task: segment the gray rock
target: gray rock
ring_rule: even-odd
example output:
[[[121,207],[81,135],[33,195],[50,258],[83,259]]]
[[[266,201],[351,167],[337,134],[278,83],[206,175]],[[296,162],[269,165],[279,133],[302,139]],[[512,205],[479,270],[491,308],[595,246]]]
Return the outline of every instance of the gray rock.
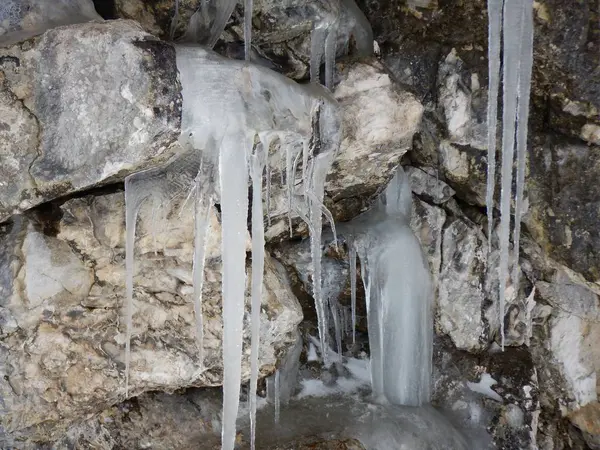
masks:
[[[6,225],[2,245],[10,251],[0,260],[2,299],[0,310],[1,373],[0,389],[3,411],[0,422],[10,437],[46,441],[55,438],[71,424],[124,399],[124,354],[125,332],[122,309],[125,286],[124,256],[124,200],[122,192],[70,200],[61,206],[56,216],[37,216]],[[157,220],[148,204],[142,210],[137,229],[133,331],[129,393],[134,395],[150,390],[172,391],[189,386],[219,386],[223,377],[222,355],[220,225],[216,215],[212,216],[205,274],[203,314],[205,322],[204,361],[199,361],[192,298],[193,213],[190,206],[181,210],[182,199],[171,206],[164,222]],[[267,255],[265,275],[261,333],[260,366],[262,376],[272,373],[279,354],[296,341],[294,332],[302,317],[298,302],[290,290],[285,271]],[[244,322],[244,345],[249,348],[249,316],[247,312]],[[249,353],[244,353],[242,376],[249,379]]]
[[[600,173],[600,148],[591,146],[556,135],[549,134],[537,139],[530,156],[530,175],[528,183],[530,206],[529,211],[524,220],[533,238],[542,246],[549,256],[585,276],[587,280],[594,282],[600,280],[600,233],[596,225],[600,219],[598,204],[600,196],[600,188],[596,180]]]
[[[480,231],[461,220],[455,220],[445,227],[443,232],[442,255],[443,264],[440,273],[438,304],[439,317],[438,324],[443,334],[448,334],[458,349],[474,351],[481,349],[484,342],[484,325],[482,313],[486,298],[485,289],[485,280],[487,261],[487,241]]]
[[[127,21],[74,25],[51,30],[32,41],[0,50],[0,153],[3,163],[0,169],[0,221],[13,214],[54,198],[101,184],[121,180],[128,174],[158,163],[173,154],[181,120],[181,96],[173,48],[142,31],[138,25]]]

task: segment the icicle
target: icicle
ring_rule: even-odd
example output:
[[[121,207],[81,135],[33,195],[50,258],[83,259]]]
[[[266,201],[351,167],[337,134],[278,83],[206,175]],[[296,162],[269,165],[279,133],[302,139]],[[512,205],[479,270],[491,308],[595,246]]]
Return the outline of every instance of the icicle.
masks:
[[[340,319],[341,310],[336,298],[329,298],[329,304],[334,326],[334,333],[336,341],[336,348],[339,355],[343,355],[342,340],[342,331]]]
[[[252,20],[253,4],[253,0],[244,0],[244,30],[245,52],[245,60],[250,62],[251,56],[251,42]]]
[[[320,77],[320,67],[323,56],[327,35],[327,28],[321,24],[317,24],[312,30],[311,39],[310,68],[310,81],[314,83],[319,83]]]
[[[210,214],[213,202],[214,161],[210,161],[206,157],[195,181],[194,192],[195,190],[195,228],[194,237],[193,280],[194,307],[196,323],[196,334],[199,351],[199,359],[203,365],[204,358],[203,345],[204,336],[203,327],[202,297],[202,293],[204,278],[204,271],[206,247],[210,226]]]
[[[515,218],[513,240],[514,249],[512,282],[515,288],[518,289],[520,271],[519,260],[521,220],[523,205],[528,128],[528,123],[533,55],[533,39],[534,35],[533,20],[533,7],[532,0],[523,0],[523,11],[521,45],[520,62],[521,66],[519,71],[518,90],[517,133],[517,174],[515,208]]]
[[[265,247],[262,195],[262,179],[266,161],[266,154],[267,149],[262,140],[250,158],[250,174],[252,182],[252,272],[251,299],[251,368],[250,397],[251,450],[255,450],[256,420],[256,412],[257,406],[256,395],[259,370],[258,364],[260,333],[260,314],[264,268]]]
[[[280,372],[278,369],[275,374],[275,383],[274,381],[275,386],[274,391],[275,389],[275,402],[274,400],[275,406],[275,415],[274,419],[276,424],[279,424],[280,420],[280,407],[281,403],[280,390]]]
[[[351,313],[352,321],[351,319],[352,333],[352,343],[355,344],[356,342],[356,287],[357,283],[356,270],[356,249],[353,242],[351,240],[349,243],[349,269],[350,273],[351,295]]]
[[[174,39],[175,33],[179,18],[179,0],[175,0],[175,9],[170,28],[169,36],[171,41],[175,40]]]
[[[237,0],[216,0],[215,5],[217,9],[217,14],[214,21],[210,31],[210,38],[208,42],[208,47],[213,48],[216,43],[221,35],[237,3]]]
[[[295,179],[295,171],[293,167],[292,148],[291,146],[287,146],[286,151],[286,181],[287,187],[288,207],[288,211],[287,216],[290,235],[290,239],[293,235],[292,217],[294,189]]]
[[[328,89],[332,90],[333,89],[335,61],[336,55],[337,45],[338,29],[338,25],[339,24],[335,23],[330,26],[328,30],[327,35],[325,42],[325,85]]]
[[[344,225],[354,241],[360,261],[361,273],[364,281],[371,357],[370,361],[373,396],[376,401],[386,400],[394,404],[418,406],[429,400],[431,384],[433,320],[431,309],[432,294],[429,270],[418,241],[410,228],[410,217],[406,212],[411,209],[405,200],[410,197],[410,184],[399,168],[399,173],[387,188],[384,196],[386,202],[353,221]]]
[[[131,188],[132,176],[126,178],[125,183],[125,195],[126,213],[125,217],[126,223],[126,297],[125,301],[126,319],[126,339],[125,362],[125,397],[128,399],[129,389],[131,350],[132,323],[133,309],[133,290],[134,256],[135,232],[137,218],[141,205],[146,197],[136,198],[136,192]]]
[[[238,414],[241,377],[242,342],[244,307],[246,242],[248,202],[248,173],[245,155],[241,151],[247,143],[244,135],[237,131],[225,135],[221,146],[219,170],[220,174],[222,230],[222,281],[223,303],[223,359],[224,367],[223,390],[223,413],[222,450],[233,450],[235,445],[237,412]]]
[[[500,74],[500,59],[502,16],[502,0],[488,0],[488,21],[489,25],[488,32],[489,49],[488,60],[489,79],[487,117],[488,133],[487,139],[488,151],[486,203],[487,207],[488,231],[488,253],[492,251],[493,216],[494,202],[496,158],[496,140],[498,97]]]
[[[194,13],[190,19],[186,32],[182,40],[184,42],[201,44],[213,48],[221,35],[237,3],[237,0],[213,0],[213,5],[216,12],[211,26],[209,26],[211,21],[208,12],[208,4],[207,0],[202,0],[201,8]]]
[[[499,281],[499,299],[501,343],[502,349],[504,348],[504,320],[506,293],[509,271],[509,247],[511,194],[515,139],[515,129],[518,89],[520,53],[520,35],[522,15],[522,0],[506,0],[504,7],[504,27],[503,31],[504,49],[503,80],[504,84],[503,103],[502,175],[501,190],[501,214],[499,238],[500,254]]]
[[[353,24],[351,32],[356,44],[357,52],[359,56],[370,56],[373,52],[373,34],[370,23],[364,14],[356,4],[354,0],[342,0],[342,6],[341,10],[346,14],[351,16]]]

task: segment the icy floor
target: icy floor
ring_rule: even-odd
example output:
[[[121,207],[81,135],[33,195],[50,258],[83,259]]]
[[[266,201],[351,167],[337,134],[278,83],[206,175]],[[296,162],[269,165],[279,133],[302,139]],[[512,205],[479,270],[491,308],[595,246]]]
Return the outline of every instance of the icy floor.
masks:
[[[299,380],[298,393],[288,404],[280,407],[279,423],[275,423],[275,408],[264,400],[260,403],[257,415],[256,447],[260,449],[279,449],[288,448],[290,444],[309,439],[329,440],[343,438],[354,438],[360,441],[367,450],[481,450],[492,448],[483,430],[464,429],[460,430],[455,426],[458,422],[431,406],[417,407],[404,407],[371,403],[367,361],[353,358],[343,358],[344,371],[331,383],[322,374],[316,378],[304,378]],[[238,436],[236,448],[243,449],[250,448],[250,429],[247,412],[241,410],[238,422]],[[218,445],[218,438],[215,434],[214,445]],[[334,353],[333,360],[340,357]],[[220,427],[215,423],[215,432]]]

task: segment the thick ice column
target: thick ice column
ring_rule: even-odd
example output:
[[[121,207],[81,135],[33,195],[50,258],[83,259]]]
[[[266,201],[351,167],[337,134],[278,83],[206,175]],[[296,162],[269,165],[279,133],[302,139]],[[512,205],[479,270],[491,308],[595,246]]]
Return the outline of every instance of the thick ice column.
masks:
[[[235,445],[236,425],[240,393],[243,325],[246,273],[245,269],[248,202],[248,169],[246,159],[245,148],[248,144],[244,133],[235,131],[224,136],[220,150],[219,176],[221,189],[222,245],[222,283],[223,305],[223,360],[224,364],[222,450],[233,450]]]
[[[523,202],[525,178],[529,111],[533,57],[533,40],[534,36],[533,19],[533,5],[532,0],[523,0],[523,13],[520,60],[520,67],[518,85],[517,137],[517,174],[515,204],[515,218],[513,238],[514,249],[512,281],[516,290],[519,284],[520,269],[519,262],[521,219],[523,211]]]
[[[488,131],[487,142],[488,147],[487,158],[487,183],[486,198],[488,229],[488,252],[492,251],[493,218],[496,162],[496,145],[497,125],[498,103],[498,96],[500,77],[500,61],[501,39],[502,17],[502,0],[488,0],[488,62],[489,80],[488,95],[487,118]]]
[[[501,214],[499,234],[500,259],[499,276],[499,300],[501,344],[504,348],[504,322],[506,291],[509,273],[509,243],[510,230],[512,186],[515,139],[515,131],[520,63],[520,43],[522,12],[522,0],[506,0],[504,6],[504,26],[503,30],[504,50],[503,77],[504,86],[503,101],[503,130],[502,137],[501,200],[500,204]]]

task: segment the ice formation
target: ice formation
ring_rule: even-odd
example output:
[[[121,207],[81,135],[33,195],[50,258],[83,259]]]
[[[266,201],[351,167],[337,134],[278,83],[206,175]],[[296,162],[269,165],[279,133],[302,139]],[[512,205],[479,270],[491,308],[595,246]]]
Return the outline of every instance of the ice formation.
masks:
[[[353,0],[335,0],[323,2],[317,5],[307,5],[312,11],[308,15],[315,18],[312,25],[310,59],[310,80],[318,83],[321,64],[325,61],[325,85],[331,89],[333,85],[334,70],[335,60],[339,43],[343,43],[344,51],[347,51],[348,44],[353,36],[356,46],[357,53],[361,55],[370,55],[373,51],[373,35],[369,22]],[[190,19],[184,35],[180,38],[180,42],[201,44],[212,48],[220,37],[235,7],[237,0],[201,0],[200,6]],[[244,8],[244,25],[245,59],[250,61],[253,0],[243,0]],[[171,28],[171,39],[173,39],[179,15],[179,1],[175,0],[175,5]],[[285,1],[280,7],[286,7]]]
[[[499,299],[501,344],[504,348],[504,316],[510,265],[513,264],[512,285],[518,290],[519,265],[518,265],[520,222],[523,206],[529,101],[533,52],[533,0],[506,0],[501,11],[501,1],[490,1],[488,6],[489,24],[489,71],[490,87],[488,99],[488,183],[487,187],[488,229],[490,243],[493,218],[493,197],[495,178],[495,148],[497,104],[496,99],[499,80],[500,23],[502,27],[503,61],[503,100],[501,186],[499,240],[500,259],[499,268]],[[517,155],[515,212],[515,223],[513,233],[513,256],[510,255],[510,230],[513,169],[515,157],[515,146]]]
[[[341,123],[336,104],[323,89],[314,85],[301,86],[265,68],[240,61],[227,60],[199,46],[178,46],[177,61],[182,85],[183,105],[181,143],[186,151],[165,167],[135,174],[126,179],[127,255],[127,294],[126,391],[129,387],[130,345],[132,333],[135,220],[141,204],[150,198],[158,211],[176,195],[191,195],[194,199],[196,221],[194,262],[194,298],[200,349],[202,336],[201,292],[203,275],[204,249],[208,223],[207,216],[214,201],[220,202],[222,222],[222,246],[224,397],[222,443],[223,449],[234,449],[241,379],[242,337],[246,272],[245,268],[248,209],[248,183],[252,181],[252,266],[251,385],[250,406],[251,421],[255,424],[260,318],[264,264],[263,175],[271,145],[277,146],[279,152],[294,162],[304,161],[300,171],[297,164],[283,168],[293,191],[290,195],[292,208],[309,222],[314,259],[313,274],[317,302],[324,303],[319,293],[322,215],[326,212],[323,203],[325,177],[339,148]],[[297,183],[297,173],[302,179]]]
[[[102,19],[96,12],[92,0],[1,0],[0,5],[0,46],[11,45],[15,43],[43,33],[49,29],[64,25],[73,24]]]
[[[210,48],[214,47],[225,28],[228,21],[237,3],[237,0],[200,0],[200,6],[196,12],[191,16],[184,35],[178,40],[183,43],[191,43],[204,45]],[[178,17],[178,1],[176,0],[176,7],[171,28],[173,39]]]
[[[351,235],[360,260],[367,302],[367,314],[371,361],[371,372],[373,395],[375,399],[399,405],[419,405],[429,401],[432,364],[432,340],[433,330],[431,281],[428,267],[418,241],[410,229],[411,201],[411,191],[408,179],[400,168],[388,186],[379,205],[359,218],[346,225],[347,234]]]
[[[355,40],[357,53],[362,56],[369,55],[373,52],[373,35],[369,22],[353,0],[337,0],[327,2],[324,15],[312,14],[320,18],[314,22],[311,37],[310,72],[311,81],[318,82],[321,63],[325,60],[325,85],[331,89],[333,85],[335,59],[340,41],[344,43],[345,52],[352,36]]]

